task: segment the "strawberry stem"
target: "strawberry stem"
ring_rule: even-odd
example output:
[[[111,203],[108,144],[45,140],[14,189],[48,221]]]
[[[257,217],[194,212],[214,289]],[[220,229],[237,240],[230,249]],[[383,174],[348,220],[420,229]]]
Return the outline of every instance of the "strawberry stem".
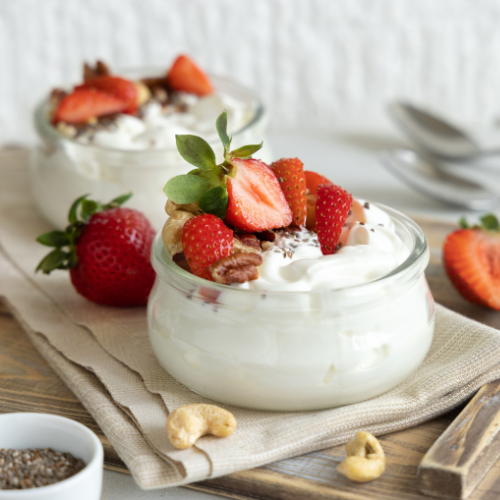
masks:
[[[60,269],[65,270],[76,267],[78,261],[76,251],[76,247],[78,239],[86,223],[95,213],[113,208],[117,208],[130,199],[133,193],[129,193],[120,196],[103,205],[87,198],[89,194],[83,195],[73,202],[68,213],[68,218],[69,224],[64,231],[56,230],[40,235],[36,241],[46,246],[56,248],[45,256],[36,268],[36,272],[41,271],[45,274],[50,274],[50,272],[56,269]]]

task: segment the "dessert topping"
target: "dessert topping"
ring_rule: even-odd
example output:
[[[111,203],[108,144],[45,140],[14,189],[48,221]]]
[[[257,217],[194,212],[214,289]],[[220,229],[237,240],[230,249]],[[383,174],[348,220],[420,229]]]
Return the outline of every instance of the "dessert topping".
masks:
[[[138,96],[138,89],[135,83],[129,80],[116,76],[99,76],[85,81],[85,83],[76,87],[76,90],[81,89],[95,89],[115,97],[119,100],[127,103],[127,108],[122,112],[133,114],[137,110]]]
[[[199,277],[212,281],[213,279],[209,269],[210,265],[218,260],[231,254],[233,250],[233,231],[225,226],[222,220],[211,214],[204,214],[190,218],[184,225],[182,232],[182,242],[183,250],[193,274]]]
[[[125,111],[128,107],[127,103],[107,93],[93,89],[80,89],[62,98],[57,107],[53,119],[53,123],[64,122],[74,124],[84,123],[96,117]]]
[[[175,210],[167,220],[162,230],[162,239],[165,246],[172,257],[179,253],[183,252],[182,237],[183,227],[186,222],[194,216],[192,213],[181,210]]]
[[[174,62],[167,76],[167,81],[169,85],[173,90],[186,92],[202,96],[212,94],[214,90],[208,76],[188,57],[180,54]]]
[[[271,169],[264,163],[250,157],[261,148],[263,144],[243,146],[235,150],[230,151],[231,138],[227,135],[227,115],[224,111],[217,119],[216,128],[224,147],[224,161],[220,164],[215,163],[215,154],[209,144],[203,138],[192,135],[176,135],[176,141],[178,150],[185,160],[197,168],[185,175],[176,176],[166,183],[164,190],[169,199],[178,204],[185,204],[197,202],[203,212],[213,214],[222,219],[226,219],[229,224],[245,232],[256,232],[274,228],[288,226],[292,221],[292,213],[278,181]]]
[[[297,158],[284,158],[271,164],[270,167],[278,178],[281,187],[292,212],[293,224],[300,227],[305,224],[307,212],[306,178],[302,161]]]
[[[259,275],[256,267],[262,264],[262,256],[258,254],[254,253],[239,252],[220,259],[213,263],[209,269],[212,277],[214,281],[221,284],[242,283],[258,279]]]
[[[307,210],[306,227],[310,230],[314,230],[316,225],[316,211],[317,191],[319,184],[332,183],[327,178],[315,172],[309,171],[305,171],[307,194]]]
[[[234,233],[233,248],[234,253],[244,252],[257,253],[262,253],[261,245],[258,239],[255,235],[248,233]]]
[[[103,62],[98,59],[94,67],[92,67],[86,63],[84,63],[83,72],[84,77],[84,81],[87,81],[96,77],[102,76],[106,76],[111,74],[109,69],[107,65]]]
[[[320,184],[317,189],[316,216],[316,228],[323,255],[333,254],[335,251],[352,203],[352,195],[340,187],[332,184]]]
[[[449,278],[459,293],[466,299],[473,303],[496,310],[500,310],[500,225],[495,215],[489,214],[480,218],[480,224],[470,227],[464,218],[460,220],[461,229],[450,234],[446,239],[443,250],[444,267]]]
[[[37,270],[47,274],[56,269],[69,269],[71,280],[77,291],[89,300],[105,305],[123,307],[145,305],[155,278],[155,274],[150,262],[150,252],[154,234],[153,228],[144,215],[135,210],[120,207],[132,195],[128,194],[119,197],[104,205],[88,199],[86,194],[75,201],[68,214],[69,225],[64,232],[58,230],[46,233],[36,239],[40,243],[55,248],[38,265]]]

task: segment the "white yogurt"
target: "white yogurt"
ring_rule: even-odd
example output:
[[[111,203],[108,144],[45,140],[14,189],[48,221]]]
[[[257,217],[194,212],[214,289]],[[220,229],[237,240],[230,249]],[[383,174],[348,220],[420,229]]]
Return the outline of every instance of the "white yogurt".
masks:
[[[260,291],[306,291],[336,289],[368,282],[387,274],[403,262],[409,254],[409,250],[397,235],[395,226],[389,216],[379,208],[362,200],[358,200],[359,206],[366,205],[363,218],[366,222],[355,221],[355,215],[351,213],[341,235],[339,249],[332,255],[323,255],[315,232],[304,230],[286,234],[278,238],[277,244],[263,253],[263,263],[259,268],[259,279],[236,286],[246,289]]]
[[[250,121],[254,112],[253,106],[249,103],[234,98],[226,94],[218,92],[208,96],[200,97],[190,94],[182,94],[178,95],[178,101],[186,107],[186,111],[178,112],[178,105],[162,107],[160,103],[153,101],[145,105],[142,118],[124,114],[118,115],[116,119],[104,129],[90,130],[76,137],[77,141],[83,144],[92,144],[108,148],[124,150],[134,150],[176,148],[176,134],[194,134],[202,137],[209,141],[216,138],[215,123],[218,116],[226,109],[228,117],[228,131],[229,135],[242,128]]]
[[[153,261],[158,277],[149,301],[148,314],[150,339],[158,360],[174,377],[193,390],[219,402],[256,409],[288,411],[326,408],[363,401],[389,390],[407,377],[422,362],[431,344],[434,324],[433,300],[423,274],[428,258],[428,250],[421,230],[401,214],[389,214],[372,205],[365,210],[364,225],[357,223],[351,216],[341,238],[343,245],[333,256],[322,256],[314,235],[303,232],[299,237],[278,242],[280,249],[272,248],[265,253],[258,280],[244,285],[224,287],[181,276],[171,263],[159,235],[154,244]],[[407,260],[417,239],[421,249],[411,265]],[[379,279],[403,263],[403,270],[391,278]]]

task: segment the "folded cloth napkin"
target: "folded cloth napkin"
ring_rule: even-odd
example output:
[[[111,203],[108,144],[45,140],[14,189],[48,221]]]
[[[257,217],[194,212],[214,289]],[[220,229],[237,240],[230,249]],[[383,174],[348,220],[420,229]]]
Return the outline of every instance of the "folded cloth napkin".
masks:
[[[254,411],[222,405],[235,415],[238,425],[236,432],[229,438],[202,437],[190,450],[175,450],[166,437],[165,422],[169,412],[181,405],[210,401],[192,392],[172,378],[158,363],[149,345],[145,308],[119,309],[102,307],[82,299],[73,289],[65,272],[54,272],[50,277],[34,273],[35,267],[47,250],[34,242],[36,236],[50,229],[37,213],[29,192],[26,152],[2,152],[0,156],[0,293],[43,356],[80,399],[101,427],[141,487],[147,489],[178,485],[226,474],[343,443],[356,431],[362,429],[378,435],[413,426],[445,412],[462,402],[482,385],[500,377],[500,332],[436,305],[436,328],[431,350],[420,368],[393,390],[363,403],[323,411],[292,413]]]

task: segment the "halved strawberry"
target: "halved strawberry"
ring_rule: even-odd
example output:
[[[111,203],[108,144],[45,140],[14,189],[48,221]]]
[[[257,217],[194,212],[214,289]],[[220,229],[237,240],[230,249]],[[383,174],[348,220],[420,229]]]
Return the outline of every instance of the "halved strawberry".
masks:
[[[316,219],[316,229],[322,253],[326,255],[334,253],[350,208],[352,203],[352,195],[340,187],[332,184],[320,184],[317,188]]]
[[[127,102],[127,109],[124,111],[131,114],[136,113],[138,100],[138,89],[135,83],[129,80],[120,77],[107,75],[103,76],[98,76],[88,80],[83,84],[76,87],[76,89],[89,89],[93,88],[111,95],[122,101]]]
[[[315,229],[316,225],[316,215],[317,189],[320,184],[332,184],[330,180],[323,176],[315,172],[309,171],[305,171],[307,194],[307,210],[306,227],[311,231]]]
[[[272,170],[264,163],[259,160],[249,159],[231,158],[232,169],[226,179],[228,196],[228,203],[226,221],[233,226],[245,232],[258,232],[273,228],[286,227],[292,222],[292,213],[278,181]]]
[[[55,112],[53,119],[53,123],[63,122],[75,124],[87,122],[91,118],[124,111],[127,107],[127,103],[113,96],[103,92],[92,89],[79,89],[64,97],[59,104]]]
[[[303,168],[303,162],[297,158],[291,158],[287,159],[283,158],[271,164],[270,167],[277,177],[292,212],[293,223],[299,227],[304,225],[306,218],[307,197],[306,194],[306,177]]]
[[[496,310],[500,310],[500,233],[495,216],[489,215],[481,219],[482,225],[458,230],[448,235],[443,248],[443,259],[446,273],[457,290],[463,297],[473,303]]]
[[[207,75],[188,57],[184,55],[180,55],[174,62],[167,76],[168,83],[173,90],[191,93],[201,96],[212,94],[214,90],[212,85]]]
[[[182,243],[184,252],[192,272],[197,276],[206,279],[210,281],[214,281],[209,270],[209,266],[221,258],[230,255],[233,249],[233,231],[226,227],[224,223],[217,217],[211,214],[203,214],[190,219],[184,224],[182,232]]]

